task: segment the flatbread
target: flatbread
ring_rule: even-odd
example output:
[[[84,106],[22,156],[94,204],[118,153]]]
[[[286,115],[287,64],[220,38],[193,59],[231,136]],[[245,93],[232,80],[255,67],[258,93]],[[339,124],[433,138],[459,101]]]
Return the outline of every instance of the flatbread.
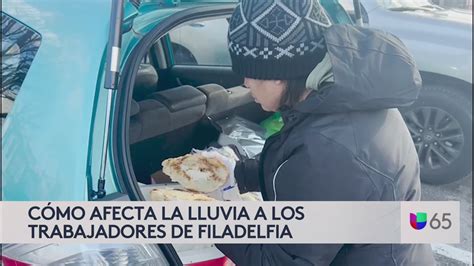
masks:
[[[248,192],[240,195],[241,199],[241,200],[246,201],[263,201],[259,195],[257,193],[253,192]]]
[[[188,191],[180,189],[164,188],[157,188],[150,191],[150,196],[152,201],[216,201],[216,200],[204,194],[196,192]]]
[[[173,180],[181,184],[184,188],[195,191],[207,193],[212,192],[223,186],[226,182],[229,175],[227,168],[223,162],[216,158],[208,157],[198,154],[189,154],[176,158],[168,159],[162,162],[163,172]]]

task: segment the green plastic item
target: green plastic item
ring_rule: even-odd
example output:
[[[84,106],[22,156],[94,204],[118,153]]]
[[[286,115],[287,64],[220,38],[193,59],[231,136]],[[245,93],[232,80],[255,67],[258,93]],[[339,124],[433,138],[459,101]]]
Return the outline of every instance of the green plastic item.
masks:
[[[273,135],[281,130],[284,125],[284,123],[280,112],[277,112],[263,121],[259,124],[266,130],[265,137],[267,138]]]

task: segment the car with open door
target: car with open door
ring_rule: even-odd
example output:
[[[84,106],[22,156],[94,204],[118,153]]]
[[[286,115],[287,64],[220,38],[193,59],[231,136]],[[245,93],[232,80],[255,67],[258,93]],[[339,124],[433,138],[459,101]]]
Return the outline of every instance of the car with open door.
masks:
[[[197,40],[203,37],[200,33],[191,31],[209,23],[217,25],[216,39],[209,39],[196,50],[205,54],[213,51],[211,43],[225,44],[228,23],[237,1],[173,0],[108,0],[104,1],[6,0],[2,4],[2,201],[110,201],[147,200],[148,191],[155,186],[169,185],[170,181],[159,175],[162,161],[167,158],[185,154],[195,148],[200,149],[214,145],[221,133],[215,122],[236,115],[250,122],[258,123],[270,115],[254,102],[247,89],[241,86],[242,78],[234,75],[223,54],[203,63],[200,55],[190,55],[181,49],[183,35]],[[7,244],[2,246],[2,264],[9,265],[59,264],[114,265],[233,265],[224,255],[211,245],[41,245]],[[345,13],[335,13],[334,22],[350,21]]]

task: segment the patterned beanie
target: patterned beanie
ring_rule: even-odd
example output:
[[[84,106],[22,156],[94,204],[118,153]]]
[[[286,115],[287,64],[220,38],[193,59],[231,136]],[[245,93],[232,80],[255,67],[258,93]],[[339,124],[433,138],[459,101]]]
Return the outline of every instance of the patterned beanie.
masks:
[[[228,42],[233,71],[244,77],[269,80],[274,79],[285,80],[305,78],[323,58],[326,52],[323,35],[323,31],[331,25],[330,19],[318,0],[241,0],[231,17],[228,35]]]

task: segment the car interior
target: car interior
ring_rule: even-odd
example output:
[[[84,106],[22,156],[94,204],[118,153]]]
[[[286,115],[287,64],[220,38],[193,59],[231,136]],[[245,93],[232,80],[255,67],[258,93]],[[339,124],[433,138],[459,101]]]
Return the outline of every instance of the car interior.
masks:
[[[205,39],[200,45],[195,36],[209,36],[210,32],[200,32],[212,29],[213,34],[219,31],[220,40],[215,43],[222,53],[227,53],[227,37],[228,22],[226,18],[210,19],[209,23],[201,21],[198,27],[190,22],[173,29],[189,31],[182,35],[191,37],[181,40],[174,38],[172,30],[154,43],[143,59],[137,71],[130,104],[128,136],[129,141],[130,159],[139,189],[144,199],[148,201],[151,190],[157,186],[174,186],[170,179],[161,173],[163,160],[184,155],[195,149],[204,149],[211,146],[218,146],[218,139],[221,133],[217,121],[234,116],[238,116],[258,124],[272,114],[265,111],[253,99],[248,89],[243,86],[243,78],[232,73],[229,54],[219,54],[211,56],[198,53],[211,50]],[[174,248],[178,254],[182,258],[197,251],[204,256],[219,257],[223,256],[212,244],[174,244]],[[213,24],[210,29],[205,26]]]
[[[217,121],[236,116],[258,124],[273,114],[263,110],[252,98],[249,90],[243,86],[243,78],[232,72],[230,57],[227,46],[227,35],[230,13],[226,16],[211,17],[184,22],[170,30],[153,44],[142,60],[137,73],[131,102],[129,128],[130,157],[137,181],[141,184],[162,183],[170,180],[156,180],[155,176],[162,168],[161,164],[163,160],[184,155],[195,149],[202,149],[215,145],[221,133]],[[338,2],[328,1],[323,3],[327,9],[336,9],[331,12],[339,15],[334,18],[339,23],[346,23],[350,19]]]
[[[147,55],[142,61],[136,76],[131,105],[129,129],[129,137],[131,160],[137,181],[142,184],[169,182],[169,180],[157,180],[151,177],[162,169],[161,162],[168,158],[177,157],[189,153],[193,149],[203,149],[216,143],[220,133],[219,128],[214,122],[218,120],[227,118],[235,115],[257,123],[261,122],[271,114],[263,110],[252,98],[248,89],[242,86],[243,79],[235,76],[229,66],[199,65],[199,61],[189,64],[175,64],[167,54],[173,54],[172,47],[178,47],[174,44],[168,45],[171,41],[168,33],[154,44]],[[182,52],[186,45],[181,43],[179,53],[175,55],[174,62],[179,61],[179,56],[184,56],[192,51]]]

